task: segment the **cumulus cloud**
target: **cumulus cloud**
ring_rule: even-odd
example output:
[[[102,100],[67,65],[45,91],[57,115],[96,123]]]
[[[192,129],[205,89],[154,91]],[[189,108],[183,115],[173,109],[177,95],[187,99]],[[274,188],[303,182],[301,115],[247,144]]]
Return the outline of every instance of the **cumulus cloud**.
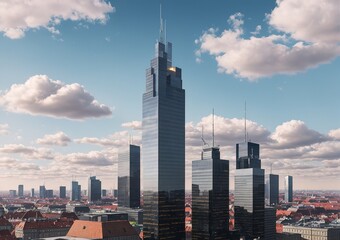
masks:
[[[56,157],[56,161],[61,161],[64,163],[68,162],[67,163],[71,164],[89,166],[109,166],[114,164],[113,160],[114,158],[108,154],[104,153],[106,152],[94,151],[90,151],[92,152],[84,153],[74,153],[63,155],[58,156]]]
[[[327,140],[328,138],[322,134],[318,132],[307,127],[303,121],[297,120],[290,120],[292,121],[285,122],[278,126],[276,128],[271,137],[275,142],[274,147],[287,148],[294,148],[302,146],[307,146],[315,143],[319,143]]]
[[[336,44],[340,42],[340,24],[339,19],[340,13],[339,0],[316,0],[302,1],[297,4],[295,0],[277,1],[277,5],[269,16],[269,24],[279,30],[291,34],[293,38],[298,40],[317,43],[334,43]]]
[[[65,146],[69,145],[67,144],[72,141],[64,132],[57,132],[56,134],[46,135],[42,138],[37,139],[37,143],[43,145],[52,145]]]
[[[329,134],[330,137],[336,140],[340,140],[340,127],[339,129],[335,129],[330,131]]]
[[[86,137],[78,139],[74,139],[76,143],[87,144],[92,144],[101,146],[106,147],[115,147],[117,148],[127,146],[133,139],[133,144],[135,144],[140,145],[141,141],[141,135],[137,134],[132,137],[129,133],[128,131],[121,131],[113,134],[107,137],[102,138],[92,137]]]
[[[49,160],[54,158],[54,156],[51,150],[50,149],[42,148],[38,148],[22,145],[24,144],[6,144],[1,147],[0,148],[0,153],[11,154],[20,154],[30,159],[49,159]]]
[[[269,22],[273,28],[283,31],[283,33],[264,36],[258,36],[244,37],[242,14],[238,13],[229,17],[228,23],[231,25],[231,29],[227,29],[218,34],[217,29],[210,29],[204,33],[200,38],[195,41],[200,47],[196,52],[199,63],[202,53],[208,53],[213,56],[217,62],[219,72],[230,74],[253,81],[260,78],[269,77],[276,74],[292,74],[310,69],[331,61],[340,55],[340,47],[338,43],[340,42],[340,25],[337,20],[339,13],[337,0],[330,1],[326,4],[321,4],[317,0],[299,5],[292,0],[285,0],[281,1],[277,1],[278,5],[269,17]],[[256,31],[251,33],[256,36],[262,27],[257,25]],[[320,22],[315,27],[314,22],[316,21]],[[332,12],[326,10],[333,7]],[[320,17],[325,22],[320,21]],[[324,30],[318,31],[319,28]],[[297,25],[295,21],[299,21]],[[290,17],[292,13],[294,16]]]
[[[84,89],[84,87],[77,83],[69,84],[69,85],[57,80],[53,80],[45,75],[35,75],[30,78],[23,84],[13,84],[10,89],[0,96],[0,104],[8,111],[22,113],[26,113],[34,115],[41,115],[59,118],[78,119],[95,118],[112,115],[112,111],[109,107],[99,103],[93,96]]]
[[[8,128],[9,130],[9,125],[7,124],[0,124],[0,135],[7,135],[9,133]]]
[[[77,21],[98,22],[105,23],[108,18],[108,14],[115,10],[113,6],[104,0],[74,0],[70,1],[50,0],[47,1],[43,0],[32,0],[28,1],[16,0],[2,0],[0,3],[0,32],[3,32],[6,37],[13,39],[18,39],[24,37],[27,30],[34,29],[45,28],[53,34],[58,34],[61,32],[55,27],[63,21],[69,20],[70,21]]]
[[[122,124],[121,126],[125,128],[130,128],[134,130],[141,130],[142,128],[142,122],[140,121],[130,121],[132,122],[127,122]]]

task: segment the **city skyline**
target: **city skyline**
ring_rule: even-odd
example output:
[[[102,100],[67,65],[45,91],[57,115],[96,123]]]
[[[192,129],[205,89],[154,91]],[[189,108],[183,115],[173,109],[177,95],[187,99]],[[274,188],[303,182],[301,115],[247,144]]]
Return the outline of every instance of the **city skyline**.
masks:
[[[61,185],[69,186],[73,176],[82,186],[86,186],[88,177],[95,175],[102,180],[104,189],[116,188],[116,174],[117,154],[120,147],[127,146],[132,137],[134,144],[141,145],[141,121],[142,117],[141,96],[144,90],[145,70],[152,55],[154,42],[158,38],[159,20],[159,4],[162,3],[164,16],[167,20],[168,38],[174,45],[175,65],[183,67],[183,84],[187,94],[186,105],[186,189],[191,189],[191,161],[199,158],[201,150],[201,130],[203,125],[205,140],[211,142],[211,108],[216,109],[215,124],[216,144],[221,146],[221,158],[230,160],[230,189],[234,189],[235,145],[244,139],[244,101],[247,101],[247,131],[250,139],[262,145],[262,164],[267,174],[272,164],[273,173],[280,175],[280,189],[283,189],[283,176],[291,174],[294,178],[294,189],[332,189],[340,185],[337,173],[340,167],[340,133],[337,91],[340,85],[336,78],[339,74],[339,37],[336,33],[340,26],[325,27],[320,23],[313,26],[319,33],[313,32],[309,29],[282,23],[283,14],[287,11],[300,11],[301,23],[309,14],[302,8],[292,9],[291,0],[283,0],[279,5],[273,1],[257,7],[252,4],[244,5],[245,1],[222,3],[195,2],[199,11],[190,8],[193,0],[185,3],[152,1],[146,3],[115,1],[102,1],[96,6],[88,0],[85,9],[78,9],[76,5],[64,3],[60,8],[62,12],[46,12],[47,19],[39,19],[35,12],[18,14],[15,19],[3,13],[0,19],[0,44],[2,69],[0,75],[0,170],[4,173],[0,178],[2,190],[16,189],[23,181],[26,190],[45,184],[48,189],[56,189]],[[338,13],[320,8],[317,14],[327,20]],[[260,55],[273,62],[279,59],[280,66],[266,65]],[[28,16],[36,19],[34,23],[20,21]],[[14,12],[21,7],[19,2],[11,6]],[[44,102],[34,102],[35,97],[45,98]],[[307,7],[312,10],[316,7],[313,0]],[[289,54],[289,62],[279,54]],[[210,11],[214,12],[201,19],[201,15]],[[233,54],[245,56],[243,60],[236,58]],[[266,47],[272,49],[271,55],[265,52]],[[328,0],[327,7],[337,3]],[[236,52],[240,45],[245,52]],[[72,17],[71,10],[80,13]],[[255,43],[259,44],[259,49],[252,48]],[[253,62],[246,61],[251,56]],[[36,7],[49,7],[43,4]],[[296,53],[298,47],[301,54]]]

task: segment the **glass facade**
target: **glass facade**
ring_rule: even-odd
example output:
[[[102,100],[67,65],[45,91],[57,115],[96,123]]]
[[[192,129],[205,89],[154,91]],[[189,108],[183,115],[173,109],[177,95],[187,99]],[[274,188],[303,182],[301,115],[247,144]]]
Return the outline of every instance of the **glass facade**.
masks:
[[[22,185],[18,185],[18,195],[19,197],[23,197],[24,195],[24,186]]]
[[[229,161],[220,159],[220,153],[219,148],[214,147],[212,148],[204,149],[201,156],[202,156],[201,160],[192,161],[192,240],[203,240],[228,239],[229,225]]]
[[[291,176],[286,176],[285,179],[284,183],[285,191],[285,201],[288,202],[292,202],[293,200],[293,177]]]
[[[81,190],[80,186],[77,181],[72,181],[71,186],[71,201],[80,201],[81,199]]]
[[[118,205],[120,206],[132,208],[140,208],[140,147],[133,145],[129,145],[126,149],[119,152],[118,157]]]
[[[279,175],[272,174],[268,174],[267,176],[266,174],[266,182],[265,180],[266,188],[265,192],[266,204],[269,205],[277,205],[279,202]]]
[[[182,88],[181,69],[176,67],[171,66],[172,62],[171,55],[172,51],[172,47],[171,43],[164,43],[161,41],[156,43],[156,54],[155,58],[151,60],[151,66],[146,71],[146,90],[143,96],[143,121],[142,142],[143,146],[142,150],[143,176],[143,200],[144,204],[143,209],[143,232],[145,240],[154,239],[169,239],[178,240],[185,239],[185,131],[185,92]]]
[[[89,178],[88,185],[88,201],[90,202],[94,202],[100,200],[101,200],[101,181],[95,178],[97,177],[93,176]]]
[[[60,186],[59,191],[59,197],[62,198],[66,198],[66,187],[64,186]]]
[[[236,160],[235,183],[235,197],[234,201],[235,215],[235,229],[240,230],[241,234],[245,239],[264,238],[265,206],[265,178],[264,171],[261,167],[260,152],[260,145],[252,142],[244,142],[236,145]]]

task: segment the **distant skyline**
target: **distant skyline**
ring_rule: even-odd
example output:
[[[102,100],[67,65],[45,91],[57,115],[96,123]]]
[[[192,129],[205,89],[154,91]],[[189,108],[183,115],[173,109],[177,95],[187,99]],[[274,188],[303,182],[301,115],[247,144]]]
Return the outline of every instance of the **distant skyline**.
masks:
[[[182,68],[183,87],[186,91],[186,188],[191,190],[191,161],[200,159],[202,125],[205,141],[211,143],[211,111],[215,108],[215,143],[221,147],[221,158],[230,160],[230,190],[234,189],[235,155],[236,143],[244,141],[244,102],[247,101],[247,127],[249,139],[261,145],[261,154],[263,167],[268,175],[272,164],[273,174],[280,174],[280,189],[283,189],[284,176],[291,175],[294,179],[294,190],[305,189],[329,189],[340,190],[340,108],[339,92],[340,86],[340,24],[338,18],[340,11],[337,0],[315,0],[303,1],[297,6],[294,0],[267,1],[260,4],[243,0],[217,1],[187,0],[162,1],[84,0],[61,1],[53,0],[15,1],[3,0],[0,4],[0,190],[18,189],[18,184],[24,184],[24,189],[39,188],[44,182],[47,189],[57,190],[61,184],[70,190],[72,180],[76,180],[86,189],[89,176],[95,176],[102,181],[102,189],[117,188],[117,149],[127,146],[130,141],[137,145],[141,144],[142,95],[145,89],[145,71],[154,53],[154,46],[159,30],[159,8],[162,3],[162,13],[167,25],[167,39],[173,43],[173,64]]]

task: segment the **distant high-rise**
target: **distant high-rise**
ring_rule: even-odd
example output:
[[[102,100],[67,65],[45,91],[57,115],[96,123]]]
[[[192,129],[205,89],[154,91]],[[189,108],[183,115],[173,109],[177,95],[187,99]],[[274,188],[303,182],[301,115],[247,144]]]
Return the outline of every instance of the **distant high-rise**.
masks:
[[[35,191],[33,187],[31,190],[31,197],[34,198],[35,196]]]
[[[269,205],[277,205],[279,202],[279,175],[272,174],[268,174],[267,176],[266,174],[265,189],[265,194],[266,204]]]
[[[72,181],[71,186],[71,195],[70,197],[71,201],[80,201],[81,199],[81,187],[78,183],[77,181]]]
[[[45,192],[45,198],[53,198],[54,197],[53,192],[53,190],[51,189],[47,189]]]
[[[208,240],[227,239],[229,230],[229,161],[220,159],[220,152],[218,147],[204,148],[201,156],[201,160],[196,160],[192,162],[192,240]]]
[[[20,184],[22,185],[18,185],[18,197],[23,197],[24,195],[24,185]]]
[[[39,189],[39,196],[41,199],[46,198],[46,189],[44,185],[42,186],[40,186]]]
[[[155,47],[156,52],[155,57],[151,61],[151,65],[146,71],[146,90],[143,96],[143,128],[142,132],[143,194],[144,199],[143,216],[143,232],[145,240],[155,239],[180,240],[185,239],[185,125],[185,91],[182,87],[181,69],[176,67],[172,66],[172,44],[166,41],[163,27],[163,21],[161,21],[161,26],[160,37]]]
[[[107,190],[106,189],[102,189],[102,197],[106,197],[107,195]]]
[[[140,147],[138,146],[128,144],[130,145],[125,149],[120,151],[118,155],[118,205],[123,207],[138,208],[140,207]]]
[[[248,142],[247,142],[236,145],[236,157],[237,168],[235,172],[235,198],[234,202],[235,214],[235,228],[241,231],[241,235],[248,239],[260,238],[261,240],[264,236],[265,207],[265,201],[264,196],[265,192],[264,175],[264,170],[261,169],[260,150],[259,144]]]
[[[276,239],[276,208],[270,207],[265,207],[265,224],[264,239],[267,240],[272,240]]]
[[[88,185],[88,201],[90,202],[94,202],[100,200],[101,200],[101,181],[95,178],[97,177],[93,176],[89,178]]]
[[[17,191],[15,190],[9,190],[9,193],[10,197],[16,197],[17,195]]]
[[[66,186],[60,186],[59,191],[59,197],[63,199],[66,198]]]
[[[285,179],[284,183],[285,191],[285,197],[284,195],[285,202],[292,202],[293,200],[293,177],[291,176],[286,176]]]

